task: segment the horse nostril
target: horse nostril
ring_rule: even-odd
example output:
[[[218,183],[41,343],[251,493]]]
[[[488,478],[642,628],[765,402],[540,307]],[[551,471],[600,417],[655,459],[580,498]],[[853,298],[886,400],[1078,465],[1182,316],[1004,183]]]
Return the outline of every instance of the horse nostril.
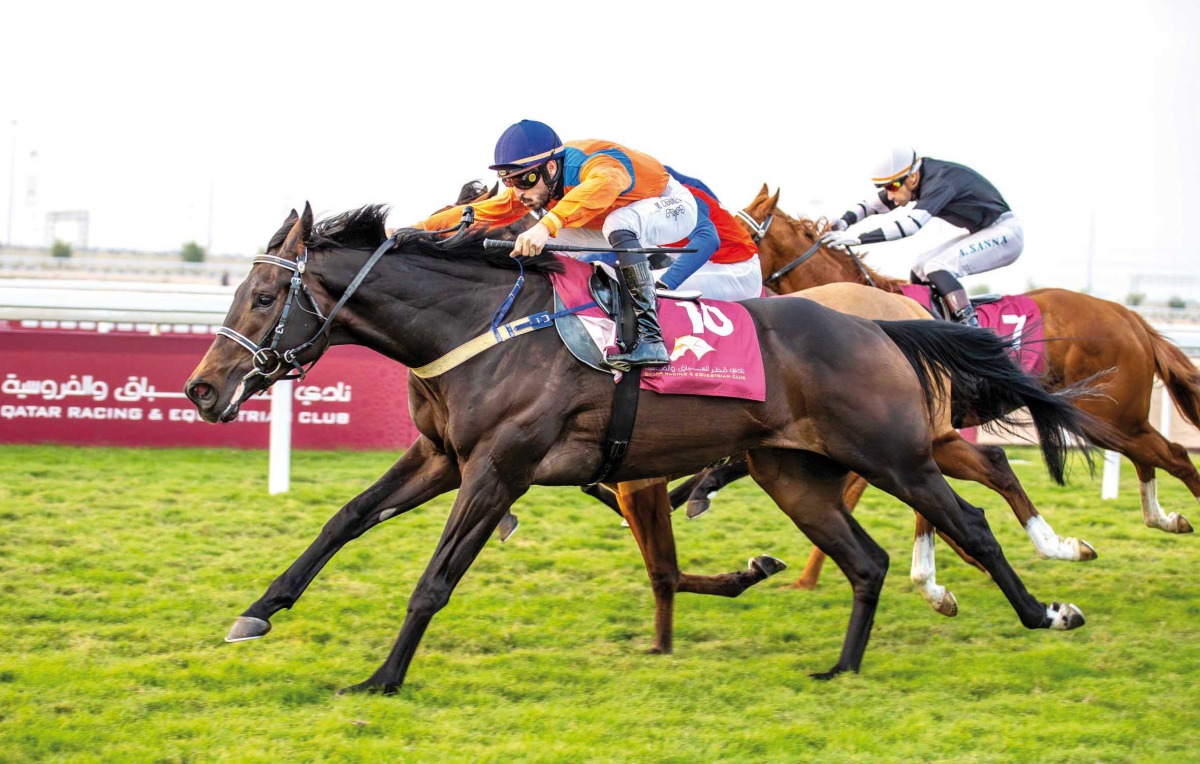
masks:
[[[196,380],[188,383],[185,388],[185,395],[194,403],[199,404],[213,395],[213,388],[209,384]]]

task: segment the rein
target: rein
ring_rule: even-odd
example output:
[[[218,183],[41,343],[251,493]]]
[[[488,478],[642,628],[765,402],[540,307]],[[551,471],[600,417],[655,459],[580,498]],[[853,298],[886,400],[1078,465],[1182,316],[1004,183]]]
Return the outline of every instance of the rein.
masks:
[[[816,241],[808,251],[793,260],[783,267],[764,278],[762,282],[764,286],[768,286],[773,282],[778,280],[816,254],[820,247],[820,242]],[[735,215],[747,224],[752,230],[753,241],[757,244],[765,237],[774,219],[774,212],[760,225],[746,210],[739,210]]]
[[[763,279],[763,285],[767,286],[781,278],[816,254],[822,245],[819,238],[807,251],[784,266]],[[749,213],[744,210],[739,210],[735,215],[747,224],[752,230],[752,237],[756,245],[764,238],[774,219],[774,212],[760,226]],[[870,274],[863,265],[858,257],[848,246],[845,251],[855,264],[867,283],[873,287],[877,286]]]

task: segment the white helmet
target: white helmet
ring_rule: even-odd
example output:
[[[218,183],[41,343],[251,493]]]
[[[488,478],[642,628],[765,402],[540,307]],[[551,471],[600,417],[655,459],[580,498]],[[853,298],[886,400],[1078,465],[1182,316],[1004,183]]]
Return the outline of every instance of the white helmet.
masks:
[[[916,151],[909,146],[900,146],[892,149],[876,164],[872,179],[873,184],[881,186],[900,179],[920,169],[921,160]]]

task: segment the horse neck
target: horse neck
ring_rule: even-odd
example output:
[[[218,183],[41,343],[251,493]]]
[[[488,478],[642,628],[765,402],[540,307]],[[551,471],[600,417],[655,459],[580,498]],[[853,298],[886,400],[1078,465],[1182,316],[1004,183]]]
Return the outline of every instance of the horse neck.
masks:
[[[899,292],[900,286],[908,282],[883,276],[869,267],[859,258],[862,268],[851,257],[822,246],[811,258],[788,273],[781,281],[782,292],[789,293],[830,283],[849,282],[875,286],[889,292]],[[765,266],[770,272],[782,268],[805,252],[815,243],[815,239],[798,225],[798,221],[784,219],[787,224],[794,226],[799,245],[794,252],[776,241],[769,232],[761,249],[772,253],[771,262]]]
[[[488,330],[493,313],[503,303],[517,280],[518,273],[464,260],[454,260],[415,253],[399,253],[381,258],[336,319],[331,344],[355,344],[365,346],[411,368],[427,364]],[[332,250],[312,269],[331,301],[339,300],[370,253],[354,250]],[[523,289],[505,320],[513,320],[548,306],[550,285],[546,279],[527,273]]]

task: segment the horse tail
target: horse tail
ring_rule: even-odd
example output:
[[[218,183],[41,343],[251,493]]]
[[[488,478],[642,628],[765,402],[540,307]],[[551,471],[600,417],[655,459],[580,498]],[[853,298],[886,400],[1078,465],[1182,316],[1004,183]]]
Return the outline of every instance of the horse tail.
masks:
[[[1147,334],[1153,349],[1156,373],[1178,409],[1193,426],[1200,427],[1200,371],[1180,349],[1164,337],[1136,312],[1130,311]]]
[[[1087,431],[1093,424],[1093,418],[1071,404],[1074,399],[1091,391],[1075,385],[1057,393],[1047,392],[1036,379],[1025,373],[1010,355],[1014,342],[990,332],[953,323],[923,320],[891,321],[880,320],[875,322],[904,354],[916,372],[930,405],[935,394],[946,401],[946,381],[951,385],[954,414],[971,413],[981,422],[1012,429],[1027,422],[1013,414],[1022,407],[1029,410],[1049,473],[1057,483],[1063,484],[1066,458],[1073,437],[1085,446],[1084,453],[1089,466],[1093,465]]]

